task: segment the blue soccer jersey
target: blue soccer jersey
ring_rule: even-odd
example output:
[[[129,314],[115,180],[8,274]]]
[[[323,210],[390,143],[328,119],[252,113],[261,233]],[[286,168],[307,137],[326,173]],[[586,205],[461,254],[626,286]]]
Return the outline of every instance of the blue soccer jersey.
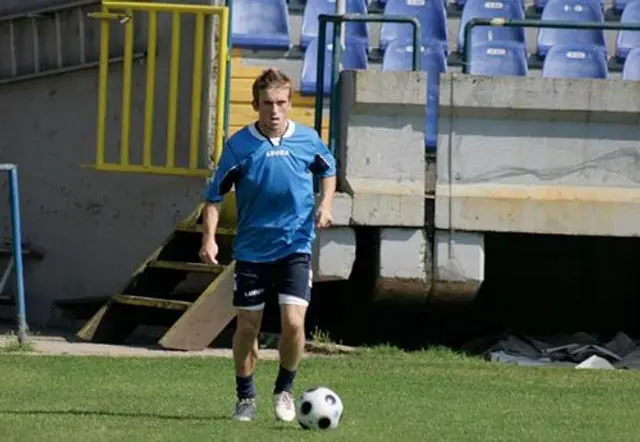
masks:
[[[327,177],[336,175],[335,159],[314,129],[290,121],[282,138],[270,139],[261,134],[255,124],[248,125],[228,139],[223,151],[217,168],[208,188],[206,200],[215,204],[222,201],[222,196],[235,186],[235,190],[238,218],[238,232],[234,240],[234,260],[254,262],[268,262],[277,260],[293,253],[311,253],[311,243],[315,237],[313,176]]]

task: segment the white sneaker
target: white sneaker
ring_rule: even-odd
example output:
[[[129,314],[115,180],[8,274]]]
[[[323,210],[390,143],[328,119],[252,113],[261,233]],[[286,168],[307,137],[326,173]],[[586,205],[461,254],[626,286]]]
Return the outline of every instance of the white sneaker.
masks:
[[[232,418],[233,420],[242,421],[251,421],[255,418],[256,412],[256,404],[254,399],[240,399],[236,404]]]
[[[288,422],[293,421],[296,415],[294,399],[290,393],[284,391],[278,394],[274,394],[273,398],[273,402],[274,414],[277,420]]]

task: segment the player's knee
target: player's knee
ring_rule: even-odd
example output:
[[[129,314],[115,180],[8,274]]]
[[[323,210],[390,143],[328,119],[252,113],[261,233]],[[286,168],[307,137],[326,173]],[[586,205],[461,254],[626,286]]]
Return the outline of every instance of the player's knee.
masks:
[[[292,335],[304,332],[305,317],[306,311],[306,306],[294,305],[281,305],[281,318],[282,334],[287,335]]]
[[[262,312],[250,311],[242,311],[242,310],[237,313],[236,322],[236,333],[237,335],[247,339],[255,339],[259,334],[262,315]]]

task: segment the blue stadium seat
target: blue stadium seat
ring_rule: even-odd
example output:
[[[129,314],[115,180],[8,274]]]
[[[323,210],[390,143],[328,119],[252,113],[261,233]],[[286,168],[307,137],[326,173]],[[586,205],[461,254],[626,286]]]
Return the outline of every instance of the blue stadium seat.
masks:
[[[625,60],[622,75],[622,79],[628,81],[640,81],[640,48],[635,48],[629,52]]]
[[[623,12],[627,4],[635,0],[613,0],[613,8],[616,12],[621,13]]]
[[[550,1],[546,0],[533,0],[533,4],[536,10],[541,11],[545,8],[546,4]],[[605,3],[604,5],[604,0],[592,0],[599,4],[600,8],[600,9],[604,11]],[[627,0],[614,0],[614,2],[617,1],[629,1]]]
[[[274,50],[289,48],[291,44],[287,0],[234,0],[232,19],[232,46],[239,48]]]
[[[468,73],[475,75],[496,76],[526,76],[528,73],[528,66],[526,56],[526,47],[522,43],[511,41],[491,41],[480,44],[472,45],[470,52]]]
[[[467,0],[453,0],[454,4],[458,6],[459,8],[463,8],[468,2]],[[519,0],[522,6],[523,12],[525,9],[525,0]],[[443,0],[445,3],[446,5],[446,1],[448,0]]]
[[[448,69],[445,55],[440,42],[436,40],[424,42],[421,47],[421,70],[428,73],[427,106],[425,144],[428,150],[435,150],[437,143],[437,138],[440,74]],[[395,40],[389,44],[384,54],[382,66],[382,71],[407,71],[412,70],[413,54],[412,38],[406,40]]]
[[[541,19],[551,21],[588,22],[604,22],[604,17],[603,12],[596,0],[549,0],[543,11]],[[537,51],[540,56],[544,57],[552,46],[556,44],[571,43],[591,44],[599,46],[606,50],[605,38],[603,30],[575,30],[565,29],[541,28],[538,33],[537,46]]]
[[[304,55],[301,72],[301,95],[315,95],[317,68],[318,40],[314,39],[309,43]],[[344,69],[360,70],[364,70],[368,68],[368,60],[365,46],[357,39],[353,40],[347,40],[345,43],[346,48],[342,55],[342,65]],[[331,89],[332,45],[329,41],[325,49],[324,88],[324,96],[330,95]]]
[[[640,47],[640,31],[627,31],[621,30],[618,34],[616,48],[616,56],[622,59],[626,57],[630,50],[636,47]],[[627,4],[623,12],[620,20],[621,24],[640,24],[640,0],[635,0],[632,2]]]
[[[467,22],[473,18],[493,18],[524,19],[524,10],[521,0],[468,0],[464,6],[460,22],[460,26],[458,40],[458,49],[461,53],[464,49],[464,29]],[[503,40],[516,41],[525,44],[525,30],[521,27],[517,27],[475,26],[471,32],[471,40],[472,44],[483,43],[487,41]]]
[[[597,78],[606,79],[608,76],[608,68],[605,53],[601,47],[595,45],[574,43],[568,44],[559,44],[552,47],[548,52],[543,64],[542,77],[563,78]]]
[[[447,33],[446,10],[442,1],[426,0],[387,0],[384,12],[385,15],[400,15],[416,17],[419,21],[421,26],[421,41],[439,40],[441,43],[446,54],[448,53],[447,42]],[[397,38],[402,39],[412,38],[412,25],[404,23],[383,23],[380,32],[380,49],[384,51],[391,42]]]
[[[319,29],[318,15],[323,14],[333,14],[336,10],[336,0],[307,0],[304,11],[301,28],[301,47],[306,48],[311,40],[318,37]],[[360,39],[368,45],[368,28],[367,23],[361,22],[346,23],[346,33],[350,38],[354,37]],[[347,0],[346,7],[348,13],[354,13],[363,14],[367,13],[367,5],[365,0]],[[327,24],[327,34],[329,40],[333,34],[332,24]]]

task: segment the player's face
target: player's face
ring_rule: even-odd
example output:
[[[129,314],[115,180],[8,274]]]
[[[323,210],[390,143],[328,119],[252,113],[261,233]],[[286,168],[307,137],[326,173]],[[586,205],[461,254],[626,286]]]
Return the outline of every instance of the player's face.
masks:
[[[289,87],[282,87],[280,88],[270,88],[260,92],[258,103],[254,103],[254,108],[257,108],[260,124],[264,127],[272,131],[280,131],[284,129],[291,106],[290,91]]]

